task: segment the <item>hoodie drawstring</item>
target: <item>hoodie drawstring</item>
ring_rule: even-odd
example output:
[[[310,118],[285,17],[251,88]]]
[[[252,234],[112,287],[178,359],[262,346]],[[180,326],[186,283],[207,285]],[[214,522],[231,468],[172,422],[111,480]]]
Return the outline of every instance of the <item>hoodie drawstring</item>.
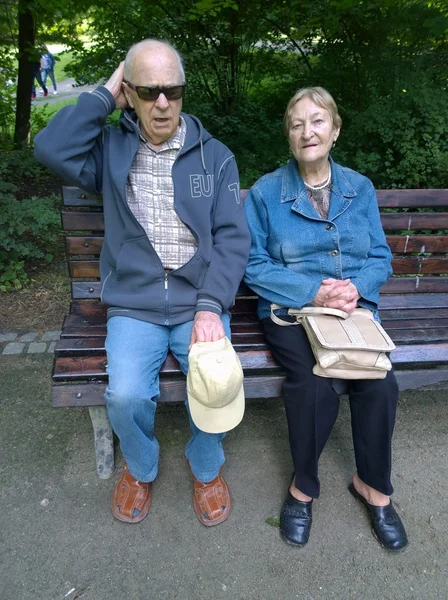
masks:
[[[205,165],[204,153],[203,149],[203,145],[202,138],[200,139],[201,157],[202,165],[206,174],[208,175],[209,173]]]

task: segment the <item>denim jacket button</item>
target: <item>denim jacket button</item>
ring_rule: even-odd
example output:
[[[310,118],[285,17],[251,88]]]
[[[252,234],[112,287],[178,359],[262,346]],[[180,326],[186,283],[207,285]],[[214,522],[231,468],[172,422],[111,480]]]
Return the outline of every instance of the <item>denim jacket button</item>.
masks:
[[[333,227],[333,225],[331,224],[328,225],[324,228],[327,230],[331,230]]]
[[[332,255],[335,256],[336,256],[340,253],[339,252],[338,250],[334,250],[333,252],[332,250]]]

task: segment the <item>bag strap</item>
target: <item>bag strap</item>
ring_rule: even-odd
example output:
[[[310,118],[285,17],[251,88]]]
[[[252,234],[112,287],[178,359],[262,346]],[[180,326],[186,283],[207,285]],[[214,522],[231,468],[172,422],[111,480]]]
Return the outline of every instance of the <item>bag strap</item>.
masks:
[[[292,308],[288,309],[288,314],[292,316],[297,315],[301,317],[304,316],[310,316],[323,314],[328,315],[336,316],[345,320],[351,315],[348,313],[339,309],[336,309],[324,307],[304,307],[301,309],[294,309]]]
[[[271,303],[271,312],[270,316],[272,321],[281,326],[288,326],[300,324],[300,320],[304,317],[322,314],[336,316],[345,320],[350,316],[350,314],[342,310],[323,307],[304,307],[301,309],[288,308],[288,315],[293,317],[297,320],[294,322],[284,321],[273,312],[276,310],[286,308],[274,303]]]
[[[296,317],[296,320],[292,322],[286,321],[285,321],[276,315],[274,314],[274,310],[280,309],[281,308],[285,308],[273,303],[271,305],[271,309],[270,316],[271,320],[278,325],[283,326],[289,326],[296,325],[300,324],[300,320]]]

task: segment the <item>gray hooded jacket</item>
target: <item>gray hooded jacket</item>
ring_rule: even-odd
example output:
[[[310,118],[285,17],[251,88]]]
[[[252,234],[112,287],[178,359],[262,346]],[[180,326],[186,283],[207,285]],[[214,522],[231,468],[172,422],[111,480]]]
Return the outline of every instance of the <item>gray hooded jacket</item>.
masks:
[[[64,107],[35,138],[35,157],[68,182],[92,193],[103,195],[105,227],[104,242],[100,258],[100,269],[102,285],[102,301],[107,305],[120,308],[124,314],[162,325],[175,325],[192,319],[197,310],[207,310],[218,314],[229,311],[246,266],[250,244],[250,237],[240,196],[238,173],[234,157],[226,147],[207,132],[197,118],[182,113],[187,125],[186,141],[173,166],[174,207],[179,217],[192,232],[198,245],[196,254],[184,265],[166,275],[160,260],[142,227],[135,218],[126,201],[126,181],[140,141],[134,113],[128,110],[122,112],[119,128],[105,124],[107,116],[115,110],[115,98],[105,87],[99,87],[94,92],[81,94],[76,105]]]

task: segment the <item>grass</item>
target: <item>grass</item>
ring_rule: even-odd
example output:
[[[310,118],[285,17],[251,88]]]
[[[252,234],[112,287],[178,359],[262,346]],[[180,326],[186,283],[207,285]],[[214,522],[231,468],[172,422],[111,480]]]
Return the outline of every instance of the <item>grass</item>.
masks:
[[[40,100],[33,105],[33,113],[36,112],[40,116],[44,117],[46,122],[60,109],[65,106],[77,103],[77,98],[70,98],[56,102],[49,103],[44,101],[47,99],[43,98],[44,97],[37,99]]]
[[[68,75],[65,72],[65,67],[71,62],[73,58],[73,53],[65,51],[58,54],[55,54],[56,62],[54,69],[56,81],[58,83],[67,79]]]

